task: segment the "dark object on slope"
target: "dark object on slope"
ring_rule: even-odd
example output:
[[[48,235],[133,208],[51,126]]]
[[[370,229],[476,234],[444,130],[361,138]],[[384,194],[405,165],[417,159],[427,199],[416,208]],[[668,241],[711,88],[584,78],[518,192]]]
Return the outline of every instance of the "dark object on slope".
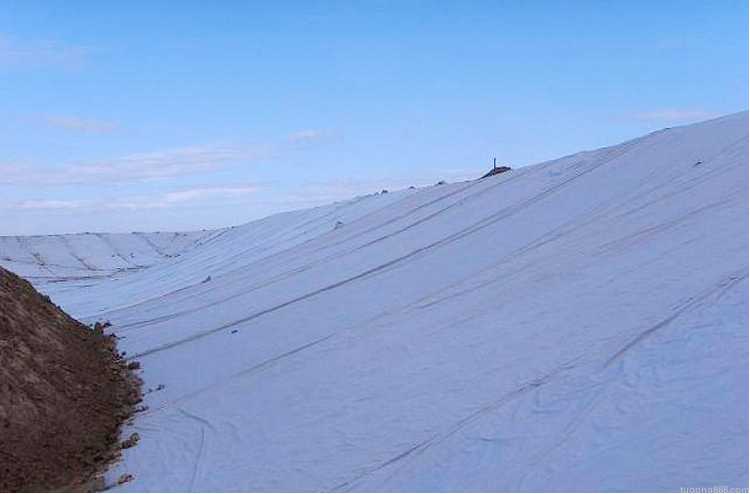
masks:
[[[131,481],[133,480],[133,476],[134,475],[125,473],[120,476],[117,481],[117,485],[121,485]]]
[[[71,318],[32,287],[27,281],[0,267],[0,491],[30,491],[85,490],[93,486],[97,476],[118,454],[118,437],[121,424],[133,413],[133,405],[141,399],[138,383],[116,351],[114,338],[92,329]]]
[[[492,169],[480,178],[485,178],[512,170],[511,167],[505,166],[497,166]]]
[[[96,322],[93,327],[94,331],[98,332],[99,333],[103,333],[103,330],[111,326],[111,325],[110,321],[106,321],[104,322]]]
[[[128,439],[124,440],[121,444],[121,449],[127,449],[132,447],[136,445],[140,439],[140,437],[138,433],[132,433]]]

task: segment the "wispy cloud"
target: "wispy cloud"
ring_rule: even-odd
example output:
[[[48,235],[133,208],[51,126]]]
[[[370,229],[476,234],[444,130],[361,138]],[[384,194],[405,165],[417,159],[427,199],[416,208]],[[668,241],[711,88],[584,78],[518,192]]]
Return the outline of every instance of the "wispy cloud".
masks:
[[[665,123],[683,123],[704,120],[720,116],[718,112],[713,112],[696,109],[682,109],[673,108],[669,109],[660,109],[634,113],[632,116],[637,119],[643,121]]]
[[[209,201],[213,204],[220,204],[239,199],[254,194],[260,189],[258,185],[252,184],[232,185],[183,189],[154,195],[142,195],[113,199],[61,200],[27,200],[5,204],[1,209],[20,210],[74,210],[78,211],[87,210],[138,210],[161,209]]]
[[[83,184],[136,182],[170,178],[199,174],[217,170],[227,163],[234,161],[251,161],[260,157],[259,153],[248,149],[225,147],[197,146],[156,152],[133,154],[119,158],[95,162],[69,164],[53,167],[24,164],[0,164],[0,184],[13,185],[79,185]]]
[[[194,174],[218,169],[222,163],[242,159],[250,159],[254,157],[253,153],[232,148],[212,147],[189,147],[179,149],[156,152],[134,154],[113,160],[94,163],[77,165],[69,167],[67,171],[68,178],[79,179],[85,182],[96,181],[118,182],[137,181],[174,177]]]
[[[91,51],[87,47],[75,46],[51,40],[20,40],[0,33],[0,66],[23,67],[58,66],[69,68],[79,67]]]
[[[88,201],[64,200],[24,200],[10,205],[10,209],[29,210],[48,210],[71,209],[77,209],[86,205]]]
[[[226,186],[195,188],[165,193],[161,200],[165,204],[171,204],[218,198],[223,199],[243,196],[257,192],[260,188],[256,185],[243,185],[239,186]]]
[[[100,120],[82,118],[74,116],[50,115],[43,117],[44,122],[51,127],[72,131],[87,133],[92,133],[97,134],[113,132],[117,127],[117,123]]]
[[[224,204],[241,199],[246,196],[255,194],[260,188],[256,185],[245,185],[223,186],[194,188],[172,191],[154,196],[136,196],[112,201],[98,202],[93,206],[108,209],[120,209],[137,210],[160,209],[205,203],[209,202],[213,205]],[[82,205],[89,208],[93,205]]]
[[[328,133],[322,130],[310,129],[305,129],[293,133],[288,136],[289,142],[293,144],[306,144],[321,140],[326,137],[327,134]]]

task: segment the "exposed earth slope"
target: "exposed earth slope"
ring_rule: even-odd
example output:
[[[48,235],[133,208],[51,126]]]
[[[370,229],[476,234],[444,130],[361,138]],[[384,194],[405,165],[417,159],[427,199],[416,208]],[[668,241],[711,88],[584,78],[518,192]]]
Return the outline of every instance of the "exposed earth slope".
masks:
[[[126,367],[116,354],[113,339],[82,325],[68,316],[24,280],[0,267],[0,491],[39,491],[88,489],[95,474],[102,472],[108,463],[116,457],[120,425],[130,414],[139,394],[136,384],[128,375]]]
[[[109,475],[131,472],[136,478],[124,490],[443,491],[678,490],[682,487],[748,486],[748,141],[747,112],[698,124],[660,131],[623,143],[474,181],[380,194],[319,208],[277,215],[225,231],[179,256],[123,276],[93,280],[85,286],[66,281],[45,286],[71,313],[88,320],[111,319],[128,356],[143,363],[148,411],[137,416],[133,428],[143,439]]]

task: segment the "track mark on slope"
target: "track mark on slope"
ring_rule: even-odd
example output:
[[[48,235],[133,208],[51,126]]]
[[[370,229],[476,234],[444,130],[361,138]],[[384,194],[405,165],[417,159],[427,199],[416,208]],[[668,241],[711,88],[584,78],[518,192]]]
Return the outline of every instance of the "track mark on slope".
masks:
[[[89,264],[86,260],[76,253],[75,249],[69,238],[65,235],[55,235],[54,238],[58,239],[66,248],[69,254],[88,271],[98,271],[99,269],[95,266]]]
[[[225,228],[220,230],[210,230],[205,234],[198,237],[194,239],[190,245],[192,247],[202,246],[207,245],[213,242],[218,238],[222,236],[232,229],[229,228]],[[187,250],[187,247],[183,250]]]
[[[328,490],[329,491],[334,492],[343,490],[353,486],[356,482],[405,458],[421,448],[425,446],[435,438],[434,435],[433,437],[420,442],[404,451],[385,461],[373,468],[365,471],[352,479],[341,483]]]
[[[33,257],[40,269],[46,270],[48,272],[55,277],[55,273],[49,268],[47,263],[45,259],[41,255],[41,254],[33,249],[28,241],[25,237],[16,237],[18,243],[21,248],[29,253]]]
[[[93,233],[98,238],[110,248],[115,255],[125,262],[126,266],[132,265],[137,267],[141,267],[128,259],[121,253],[120,253],[112,240],[104,234],[100,233]]]
[[[444,432],[435,434],[411,447],[405,451],[347,481],[339,484],[331,489],[331,491],[350,490],[354,488],[356,483],[363,479],[403,460],[413,459],[425,452],[432,447],[440,444],[463,429],[481,418],[498,410],[507,404],[547,384],[560,374],[575,367],[576,359],[571,360],[543,375],[527,382],[497,399],[485,405],[450,425]],[[386,480],[391,478],[405,465],[401,464]]]
[[[573,221],[566,222],[502,257],[497,261],[468,276],[456,283],[449,285],[434,293],[410,305],[418,309],[424,309],[441,303],[449,299],[466,295],[486,287],[502,282],[503,280],[496,277],[489,278],[489,273],[517,257],[557,240],[570,233],[606,216],[610,211],[606,210],[593,215],[588,219],[578,224]],[[612,249],[618,244],[665,232],[706,211],[726,204],[729,200],[722,200],[689,212],[679,217],[627,235],[598,246],[595,253],[600,254]],[[471,280],[481,274],[485,279]]]
[[[154,250],[159,256],[164,257],[172,257],[171,255],[165,252],[154,242],[148,237],[146,233],[142,232],[132,232],[136,237],[140,238]]]
[[[201,427],[201,437],[198,454],[197,453],[195,464],[193,468],[193,472],[191,476],[190,486],[189,491],[193,493],[196,480],[202,463],[204,458],[205,440],[205,429]]]
[[[680,226],[687,221],[706,213],[731,203],[732,198],[726,198],[699,207],[667,221],[660,223],[629,233],[622,237],[616,238],[597,247],[597,253],[603,253],[630,248],[658,234],[663,233]]]
[[[525,467],[526,471],[521,473],[517,483],[516,490],[520,492],[524,491],[523,486],[529,476],[533,473],[533,469],[542,464],[550,457],[558,451],[575,433],[584,421],[605,397],[604,391],[609,383],[595,383],[591,388],[592,394],[582,406],[582,409],[577,411],[560,433],[560,437],[555,440],[554,444],[544,447],[537,455],[530,459]]]
[[[287,358],[326,341],[333,337],[338,333],[332,333],[325,336],[265,360],[248,368],[235,373],[225,378],[221,381],[210,384],[173,400],[164,404],[154,411],[162,410],[178,403],[182,402],[211,390],[219,389],[227,385],[235,379],[255,374],[262,371]],[[212,428],[208,422],[193,415],[194,419],[204,422]],[[184,410],[180,409],[181,413],[186,414]],[[148,412],[144,415],[149,415],[153,412]]]
[[[331,244],[325,244],[312,252],[315,252],[333,247],[350,241],[361,236],[384,227],[395,222],[408,217],[414,213],[426,207],[428,207],[469,189],[479,184],[479,179],[467,185],[428,201],[410,209],[404,213],[396,216],[388,220],[383,223],[379,223],[369,228],[362,230]],[[392,207],[414,197],[412,196],[407,196],[387,206],[367,214],[358,220],[361,220],[380,212],[384,209]],[[493,188],[500,184],[494,184],[486,189]],[[509,180],[505,180],[499,183],[504,183]],[[448,209],[444,207],[441,211]],[[448,207],[455,205],[454,203]]]
[[[722,297],[725,293],[735,285],[748,277],[747,267],[733,275],[730,276],[704,291],[695,296],[689,298],[683,303],[676,308],[673,314],[641,332],[633,338],[617,351],[604,363],[603,368],[607,368],[631,349],[636,346],[662,328],[667,326],[684,313],[689,311],[695,308],[711,296],[716,295],[717,299]]]
[[[590,376],[598,381],[588,388],[592,393],[585,402],[560,433],[560,437],[552,444],[543,448],[536,456],[527,463],[525,471],[520,477],[514,490],[521,492],[525,491],[524,484],[529,477],[534,474],[534,469],[545,462],[550,457],[560,451],[564,444],[570,439],[586,417],[590,416],[593,411],[606,396],[605,390],[617,381],[617,377],[606,377],[605,371],[612,370],[611,364],[658,330],[667,326],[673,321],[687,312],[694,309],[709,298],[715,297],[716,302],[736,285],[747,278],[747,270],[738,271],[739,275],[731,275],[695,296],[691,297],[678,308],[677,312],[641,333],[607,361],[600,370],[601,376]]]
[[[216,432],[214,427],[206,420],[198,416],[188,412],[182,408],[177,409],[180,414],[190,419],[199,423],[201,428],[201,434],[198,451],[196,455],[195,463],[191,477],[189,491],[193,491],[196,480],[205,456],[206,428],[208,428],[214,433]]]

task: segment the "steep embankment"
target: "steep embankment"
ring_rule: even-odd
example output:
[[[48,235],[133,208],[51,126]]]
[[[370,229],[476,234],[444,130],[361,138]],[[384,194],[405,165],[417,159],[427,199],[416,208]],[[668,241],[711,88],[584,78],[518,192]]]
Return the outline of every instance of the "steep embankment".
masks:
[[[117,445],[119,429],[140,397],[137,385],[116,353],[114,339],[84,326],[68,316],[24,280],[0,267],[0,491],[37,491],[83,489],[118,454]]]
[[[326,207],[278,215],[228,230],[181,256],[112,280],[95,280],[83,287],[65,283],[49,285],[66,308],[85,319],[110,318],[129,357],[143,361],[149,409],[134,420],[143,439],[110,474],[133,473],[136,479],[122,489],[142,490],[391,491],[524,491],[677,490],[681,488],[748,485],[748,299],[748,145],[747,112],[694,125],[660,131],[621,144],[477,180],[367,197]]]

